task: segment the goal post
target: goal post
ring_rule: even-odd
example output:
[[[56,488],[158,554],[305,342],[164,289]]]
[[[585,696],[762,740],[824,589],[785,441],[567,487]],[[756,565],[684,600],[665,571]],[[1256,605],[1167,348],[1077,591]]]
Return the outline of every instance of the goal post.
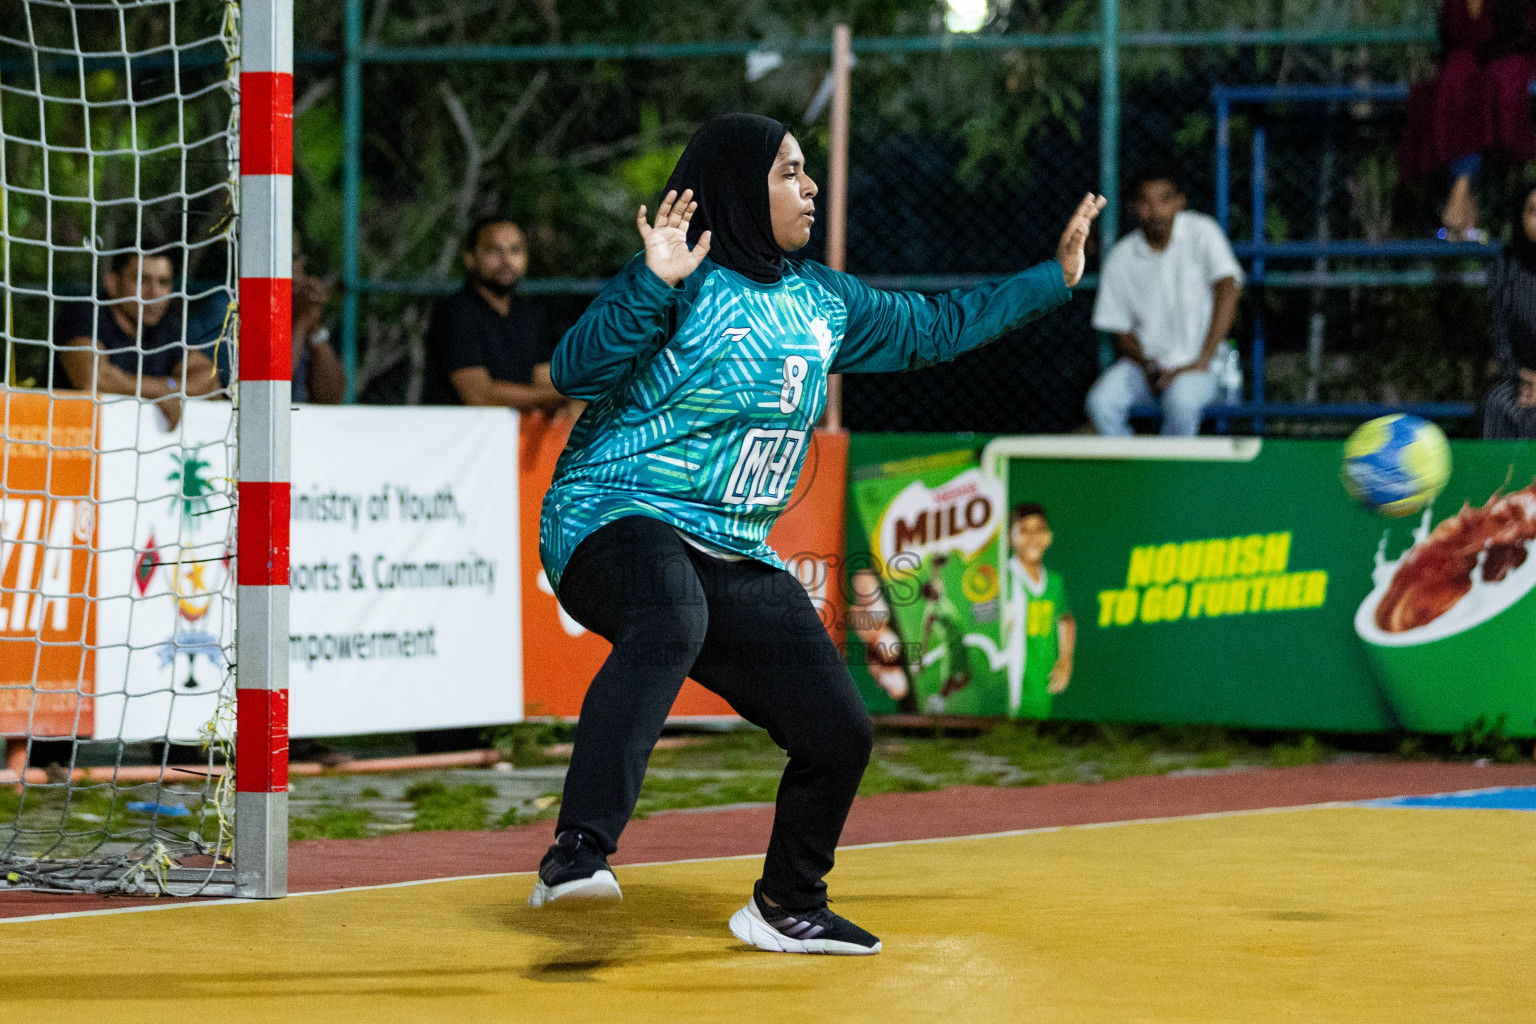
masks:
[[[278,898],[287,892],[289,514],[292,218],[292,0],[0,0],[0,75],[0,334],[7,366],[0,392],[0,744],[0,889]]]
[[[241,7],[239,300],[240,320],[237,405],[238,517],[236,640],[237,713],[235,863],[237,894],[265,899],[287,894],[288,690],[290,463],[293,75],[292,0],[243,0]]]

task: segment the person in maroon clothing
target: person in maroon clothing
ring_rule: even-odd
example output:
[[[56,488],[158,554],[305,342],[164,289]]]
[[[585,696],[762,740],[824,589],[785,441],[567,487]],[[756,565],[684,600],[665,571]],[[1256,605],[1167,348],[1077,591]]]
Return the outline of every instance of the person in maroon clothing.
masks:
[[[1441,237],[1453,240],[1481,239],[1475,188],[1485,154],[1524,164],[1536,156],[1536,134],[1533,130],[1529,86],[1536,73],[1536,5],[1529,0],[1443,0],[1439,11],[1440,60],[1436,76],[1411,88],[1408,103],[1408,125],[1399,149],[1399,179],[1409,185],[1447,169],[1453,182],[1443,212]]]

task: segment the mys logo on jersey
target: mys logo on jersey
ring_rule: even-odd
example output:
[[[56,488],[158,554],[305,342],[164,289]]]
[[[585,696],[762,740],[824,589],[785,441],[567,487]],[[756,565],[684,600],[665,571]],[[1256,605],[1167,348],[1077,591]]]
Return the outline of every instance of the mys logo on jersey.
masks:
[[[726,504],[782,507],[806,449],[807,429],[778,426],[749,428],[743,436],[721,498]],[[814,363],[804,355],[792,352],[783,356],[778,376],[768,382],[780,384],[777,394],[749,404],[757,409],[774,409],[782,416],[794,415],[806,404],[809,415],[798,416],[796,421],[814,423],[824,402],[825,360],[832,342],[825,318],[815,318],[808,327],[817,342],[820,358]],[[764,363],[772,363],[772,358],[748,356],[738,359],[726,358],[722,362],[740,362],[742,373],[729,386],[757,391],[751,383]],[[770,347],[751,345],[751,327],[726,328],[722,336],[746,349]],[[792,342],[782,347],[795,347]]]
[[[812,431],[825,405],[827,373],[848,317],[843,301],[818,284],[792,274],[774,288],[757,287],[733,272],[717,268],[703,281],[687,315],[669,339],[624,384],[594,399],[574,429],[546,501],[542,539],[553,585],[578,542],[595,529],[627,515],[650,515],[726,550],[774,561],[766,536],[788,502],[809,450]]]
[[[658,385],[683,372],[678,356],[685,360],[696,350],[699,361],[691,376],[698,387],[682,407],[694,412],[694,444],[704,440],[699,466],[709,471],[719,500],[726,505],[782,509],[806,454],[808,433],[821,414],[825,400],[826,369],[833,347],[833,334],[827,318],[792,294],[788,292],[735,291],[712,309],[702,300],[696,311],[702,329],[684,336],[677,355],[665,348],[654,379]],[[719,434],[719,445],[707,427],[734,425],[739,429]]]

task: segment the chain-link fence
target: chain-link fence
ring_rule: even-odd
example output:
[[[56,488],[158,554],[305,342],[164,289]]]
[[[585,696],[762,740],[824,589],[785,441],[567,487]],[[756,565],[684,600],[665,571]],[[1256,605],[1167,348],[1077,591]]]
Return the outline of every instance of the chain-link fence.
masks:
[[[1475,284],[1479,260],[1338,258],[1268,261],[1278,284],[1247,291],[1235,333],[1251,381],[1249,336],[1258,310],[1266,320],[1266,397],[1280,402],[1476,402],[1490,373],[1485,300]],[[1050,253],[1061,210],[1096,180],[1098,83],[1091,79],[1060,87],[1081,105],[1032,128],[1013,163],[994,157],[978,174],[964,134],[908,134],[872,117],[855,129],[855,176],[850,198],[849,269],[874,275],[999,273]],[[1397,188],[1393,164],[1405,117],[1402,103],[1338,103],[1254,106],[1233,119],[1229,217],[1233,241],[1253,241],[1251,135],[1262,124],[1268,136],[1264,237],[1269,241],[1433,237],[1435,184],[1413,191]],[[1153,169],[1177,172],[1193,209],[1216,214],[1214,90],[1218,85],[1357,85],[1404,80],[1427,62],[1427,46],[1372,47],[1337,46],[1152,48],[1130,51],[1121,87],[1123,202],[1138,174]],[[855,429],[1019,431],[1071,431],[1084,423],[1082,403],[1102,360],[1100,344],[1088,325],[1092,295],[1080,295],[1073,305],[951,366],[847,381],[847,423]],[[1431,286],[1342,285],[1344,274],[1407,271],[1456,280]],[[1491,176],[1487,190],[1496,211],[1511,191],[1511,169]],[[1269,424],[1296,432],[1338,431],[1342,424]],[[860,190],[865,175],[883,183],[920,182],[916,187]],[[1006,83],[1011,63],[1000,56],[991,76]],[[956,222],[933,228],[950,210],[962,213]],[[930,207],[915,203],[926,190],[938,200]],[[1297,271],[1314,273],[1313,286],[1303,286]],[[1497,231],[1506,225],[1496,213],[1488,221]],[[1135,226],[1128,208],[1121,224]]]
[[[503,63],[455,60],[406,48],[442,40],[442,33],[406,19],[400,2],[383,18],[370,4],[360,44],[373,55],[361,64],[359,393],[366,402],[411,402],[419,397],[425,316],[432,295],[457,286],[459,237],[474,216],[503,209],[528,228],[532,262],[523,293],[542,306],[556,331],[573,321],[602,281],[636,250],[633,208],[655,200],[680,149],[698,122],[725,109],[754,109],[790,123],[816,173],[826,168],[827,114],[814,101],[828,71],[828,55],[805,42],[721,47],[686,58],[648,59],[621,47],[610,57],[551,47],[537,55],[508,49]],[[1050,256],[1071,203],[1100,182],[1100,54],[1091,35],[1022,39],[1016,47],[944,48],[944,36],[899,47],[861,45],[855,28],[847,269],[881,286],[937,289],[1010,272]],[[1478,270],[1443,258],[1418,264],[1366,259],[1269,263],[1277,283],[1246,292],[1235,333],[1244,353],[1255,308],[1266,318],[1268,398],[1284,400],[1476,400],[1487,375],[1486,317],[1479,290],[1455,283],[1432,287],[1338,287],[1337,272],[1381,269]],[[1155,164],[1178,167],[1192,209],[1215,213],[1215,127],[1211,95],[1216,85],[1399,83],[1426,73],[1434,48],[1425,32],[1407,31],[1388,42],[1289,42],[1274,33],[1260,43],[1161,45],[1150,35],[1126,35],[1119,76],[1120,179]],[[1256,123],[1269,133],[1266,235],[1277,239],[1429,237],[1435,225],[1433,190],[1406,196],[1393,179],[1401,103],[1244,107],[1232,121],[1231,231],[1235,240],[1251,239],[1249,138]],[[1072,304],[954,364],[913,373],[851,377],[845,383],[845,424],[861,430],[1065,431],[1082,427],[1084,394],[1102,365],[1102,342],[1089,328],[1092,280]],[[299,225],[318,247],[310,260],[334,265],[342,215],[340,136],[344,111],[334,66],[314,63],[299,76],[296,105]],[[1281,281],[1287,271],[1326,272],[1308,288]],[[1430,10],[1394,12],[1424,25]],[[820,228],[805,255],[821,258]],[[1135,224],[1123,208],[1122,231]]]

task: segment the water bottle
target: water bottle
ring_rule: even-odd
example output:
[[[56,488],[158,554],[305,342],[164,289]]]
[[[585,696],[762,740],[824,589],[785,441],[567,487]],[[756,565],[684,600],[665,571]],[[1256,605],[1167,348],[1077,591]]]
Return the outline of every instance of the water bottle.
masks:
[[[1223,404],[1232,405],[1240,403],[1243,397],[1243,373],[1239,355],[1235,348],[1227,346],[1220,361],[1218,377],[1218,386]]]

